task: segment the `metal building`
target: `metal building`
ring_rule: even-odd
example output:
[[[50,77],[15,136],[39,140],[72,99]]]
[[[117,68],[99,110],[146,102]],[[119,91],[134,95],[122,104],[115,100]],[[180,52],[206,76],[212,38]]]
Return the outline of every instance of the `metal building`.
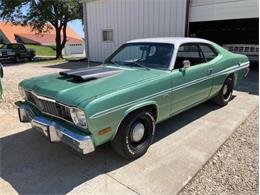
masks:
[[[84,20],[86,44],[86,53],[89,57],[89,61],[96,61],[101,62],[122,44],[129,40],[138,38],[157,37],[195,36],[209,39],[222,44],[240,41],[243,39],[247,42],[258,42],[258,0],[81,0],[84,8]],[[244,38],[246,33],[252,38]],[[232,35],[236,32],[236,36]]]

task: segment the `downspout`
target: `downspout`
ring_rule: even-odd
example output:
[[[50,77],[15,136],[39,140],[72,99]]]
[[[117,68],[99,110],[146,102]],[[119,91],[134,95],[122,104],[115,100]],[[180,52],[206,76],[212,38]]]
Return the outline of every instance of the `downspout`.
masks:
[[[189,22],[190,10],[191,0],[186,0],[186,14],[185,18],[186,16],[185,21],[185,37],[188,37],[189,35]]]
[[[84,28],[85,44],[85,52],[88,63],[88,67],[89,65],[89,35],[88,37],[89,33],[88,24],[87,19],[88,21],[87,14],[87,1],[84,1],[83,4],[83,16]]]

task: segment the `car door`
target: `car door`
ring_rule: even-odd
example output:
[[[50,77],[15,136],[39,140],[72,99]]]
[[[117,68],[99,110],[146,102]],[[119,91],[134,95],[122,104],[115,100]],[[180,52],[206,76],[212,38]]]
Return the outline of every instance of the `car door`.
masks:
[[[179,112],[199,103],[205,100],[209,97],[213,82],[213,80],[211,77],[212,72],[212,68],[210,62],[207,62],[204,56],[198,43],[187,43],[189,44],[184,44],[179,47],[174,67],[172,71],[172,95],[171,93],[172,100],[172,104],[171,113],[173,114]],[[188,64],[188,67],[184,68],[182,63]]]

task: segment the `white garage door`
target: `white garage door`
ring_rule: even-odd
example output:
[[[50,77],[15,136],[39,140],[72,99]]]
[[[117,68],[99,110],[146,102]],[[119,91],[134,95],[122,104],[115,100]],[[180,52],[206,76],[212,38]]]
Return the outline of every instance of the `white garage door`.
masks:
[[[192,0],[191,3],[190,18],[190,22],[208,21],[219,20],[237,19],[242,18],[258,18],[258,0]]]
[[[82,44],[69,44],[70,55],[71,54],[83,54],[84,49],[84,45]]]

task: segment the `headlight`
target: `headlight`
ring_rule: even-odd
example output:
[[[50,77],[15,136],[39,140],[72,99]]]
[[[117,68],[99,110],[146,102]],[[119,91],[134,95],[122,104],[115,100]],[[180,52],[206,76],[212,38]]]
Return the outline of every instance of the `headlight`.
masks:
[[[87,126],[86,118],[85,115],[84,111],[81,110],[77,108],[71,108],[70,111],[71,117],[73,121],[75,124],[75,125],[86,128]]]
[[[7,54],[8,55],[16,55],[16,53],[12,51],[8,51]]]
[[[26,99],[26,94],[24,89],[20,86],[19,85],[19,89],[20,95],[22,99]]]

